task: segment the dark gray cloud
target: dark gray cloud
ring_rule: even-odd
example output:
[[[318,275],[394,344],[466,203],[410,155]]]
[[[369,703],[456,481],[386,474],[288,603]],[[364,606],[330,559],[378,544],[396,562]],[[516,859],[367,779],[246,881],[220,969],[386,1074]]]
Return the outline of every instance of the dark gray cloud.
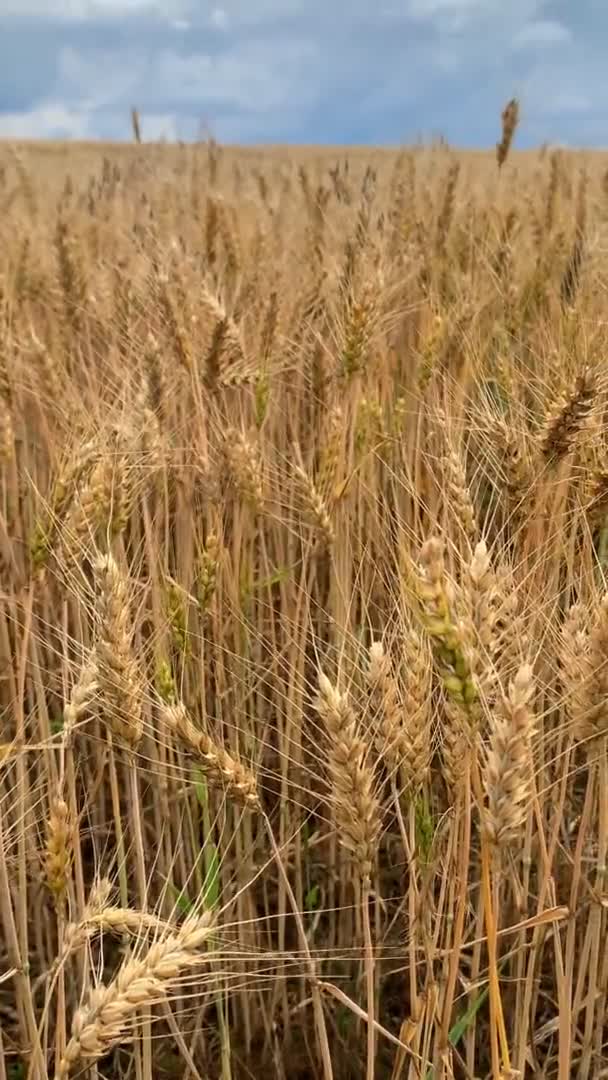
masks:
[[[206,123],[220,139],[235,141],[397,142],[440,132],[453,142],[483,146],[496,140],[500,107],[515,93],[522,101],[521,145],[542,141],[604,143],[606,106],[602,75],[608,35],[608,9],[598,0],[475,0],[317,0],[0,0],[0,133],[84,137],[129,137],[129,109],[133,103],[140,107],[146,136],[191,137]]]

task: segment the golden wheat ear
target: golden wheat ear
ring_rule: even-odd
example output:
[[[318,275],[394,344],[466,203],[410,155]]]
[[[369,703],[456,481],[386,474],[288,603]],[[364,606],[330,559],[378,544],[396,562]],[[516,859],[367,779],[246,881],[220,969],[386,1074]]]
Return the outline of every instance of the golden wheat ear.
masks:
[[[137,1010],[160,1002],[184,971],[202,962],[201,949],[211,936],[213,929],[213,916],[209,913],[201,917],[187,919],[178,930],[153,944],[141,959],[126,959],[112,982],[91,990],[87,1002],[78,1009],[73,1019],[71,1037],[56,1070],[55,1080],[65,1080],[81,1061],[91,1064],[124,1039]]]
[[[324,724],[328,740],[328,765],[331,787],[330,800],[340,840],[352,853],[363,880],[371,879],[376,857],[376,847],[380,831],[380,810],[375,790],[375,777],[368,755],[368,748],[358,729],[355,714],[346,694],[340,692],[321,671],[318,677],[319,692],[316,702],[316,708]]]
[[[117,737],[133,749],[137,747],[143,735],[142,702],[142,678],[132,651],[132,631],[127,582],[112,555],[98,556],[93,567],[97,589],[97,613],[99,631],[95,651],[100,706],[106,723]]]
[[[530,705],[534,690],[532,666],[524,665],[519,669],[503,701],[502,715],[493,715],[489,746],[485,767],[485,783],[488,800],[485,825],[490,841],[499,848],[515,842],[520,838],[530,805],[532,772],[531,766],[532,740],[535,730],[535,724]]]
[[[237,760],[203,731],[196,727],[188,715],[185,706],[181,704],[162,706],[161,717],[166,726],[193,754],[209,782],[224,788],[229,796],[250,807],[257,808],[259,804],[257,781],[253,772]]]

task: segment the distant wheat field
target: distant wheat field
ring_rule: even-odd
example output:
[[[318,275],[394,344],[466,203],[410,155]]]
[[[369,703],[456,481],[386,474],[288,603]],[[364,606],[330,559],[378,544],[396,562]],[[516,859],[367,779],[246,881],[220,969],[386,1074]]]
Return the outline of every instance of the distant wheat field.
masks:
[[[134,144],[0,143],[0,1080],[171,1080],[482,1080],[597,1080],[608,1075],[608,155],[545,148],[520,154],[511,145],[519,114],[510,102],[496,151],[459,153],[444,143],[398,150]]]

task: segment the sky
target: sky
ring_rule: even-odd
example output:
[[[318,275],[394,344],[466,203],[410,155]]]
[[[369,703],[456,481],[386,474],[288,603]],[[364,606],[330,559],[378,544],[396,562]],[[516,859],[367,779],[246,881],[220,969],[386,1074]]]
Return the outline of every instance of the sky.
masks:
[[[516,145],[524,147],[545,143],[578,146],[608,146],[608,3],[604,0],[0,0],[0,136],[29,138],[130,139],[130,106],[139,108],[144,139],[188,139],[212,136],[221,142],[397,145],[442,136],[455,146],[492,146],[498,137],[500,110],[510,97],[519,97],[522,117]]]

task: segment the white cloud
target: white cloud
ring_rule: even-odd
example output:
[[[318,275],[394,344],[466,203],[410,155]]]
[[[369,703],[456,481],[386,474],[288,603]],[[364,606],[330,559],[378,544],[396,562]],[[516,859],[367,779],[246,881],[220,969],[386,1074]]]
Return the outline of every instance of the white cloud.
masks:
[[[157,58],[153,73],[155,83],[170,92],[171,100],[205,105],[214,104],[227,104],[248,111],[262,112],[269,109],[277,109],[287,102],[314,102],[318,91],[309,78],[310,72],[318,70],[319,58],[317,48],[305,41],[284,41],[278,55],[272,56],[272,46],[259,41],[243,42],[218,55],[197,54],[185,56],[164,49]]]
[[[411,17],[422,20],[430,20],[435,21],[444,16],[468,19],[478,16],[485,17],[504,13],[506,5],[500,0],[407,0],[406,11]],[[534,9],[538,6],[535,0],[524,0],[526,8]],[[509,8],[521,8],[521,2],[517,4],[510,3]]]
[[[601,77],[602,69],[590,57],[585,67],[585,58],[578,60],[568,69],[554,58],[556,54],[548,53],[533,67],[525,81],[522,106],[535,128],[541,123],[551,121],[553,140],[566,138],[574,144],[580,135],[579,127],[581,123],[597,125],[599,130],[603,128],[603,116],[608,105],[608,95]],[[555,120],[560,122],[556,131]]]
[[[454,142],[491,142],[502,102],[514,94],[522,98],[521,140],[596,139],[605,122],[604,55],[608,32],[608,10],[597,0],[567,6],[563,0],[354,0],[199,0],[0,0],[0,99],[8,113],[0,120],[0,130],[19,133],[129,138],[129,108],[135,103],[142,116],[145,137],[192,137],[203,117],[221,140],[398,141],[440,129]],[[589,9],[598,4],[592,21]]]
[[[170,21],[187,14],[192,5],[188,0],[0,0],[0,17],[15,17],[55,19],[81,21],[92,19],[116,18],[140,15],[147,15],[165,18]]]
[[[258,25],[266,23],[279,17],[291,17],[304,15],[309,11],[314,17],[319,11],[323,12],[323,7],[318,0],[313,0],[308,4],[303,0],[251,0],[223,0],[221,5],[210,5],[207,0],[203,7],[211,7],[210,20],[214,22],[214,14],[220,10],[226,23],[237,26],[245,24]],[[347,14],[350,18],[352,11],[352,7]],[[356,11],[357,3],[352,5]]]
[[[304,15],[310,10],[324,12],[323,0],[314,0],[310,6],[303,0],[233,0],[225,0],[220,4],[211,0],[0,0],[0,17],[17,16],[82,21],[92,19],[117,18],[135,16],[154,16],[170,22],[180,18],[220,26],[233,19],[237,22],[262,23],[280,16]],[[362,10],[366,10],[365,0],[359,0]],[[358,8],[355,2],[354,11]]]
[[[89,117],[81,111],[69,109],[59,103],[48,103],[25,113],[0,113],[0,136],[12,138],[49,138],[53,139],[74,138],[85,138],[89,132]]]
[[[143,137],[149,141],[159,141],[164,140],[173,141],[177,141],[182,135],[180,128],[179,118],[173,114],[162,114],[155,113],[151,114],[146,114],[141,120]],[[118,122],[125,119],[121,116],[117,118]]]
[[[114,50],[63,48],[58,57],[57,75],[63,98],[89,110],[126,110],[135,102],[145,115],[146,106],[154,110],[165,103],[170,110],[205,113],[211,108],[229,108],[242,113],[272,113],[275,117],[289,107],[301,108],[315,103],[322,89],[317,76],[323,62],[322,55],[314,41],[285,39],[274,56],[274,44],[259,39],[249,40],[242,38],[218,53],[195,52],[185,55],[172,48],[145,50],[135,40],[132,46]]]
[[[68,99],[79,99],[84,107],[89,110],[105,107],[122,100],[129,101],[145,76],[147,65],[145,57],[137,53],[136,45],[126,54],[99,50],[92,54],[88,51],[78,51],[73,47],[65,47],[58,53],[57,72],[64,96]]]
[[[59,103],[48,103],[24,113],[0,113],[0,137],[15,139],[69,139],[82,140],[93,139],[99,136],[94,115],[84,110],[67,108]],[[151,113],[145,116],[142,127],[145,139],[151,141],[169,140],[174,142],[181,136],[179,118],[170,114]],[[128,138],[129,132],[128,117],[122,113],[110,114],[105,118],[108,129],[107,136],[111,137],[122,128]]]
[[[517,47],[538,46],[563,43],[571,40],[572,36],[571,31],[559,21],[546,19],[548,20],[535,20],[522,27],[515,35],[514,43]]]
[[[466,28],[473,30],[482,20],[484,23],[497,21],[517,24],[534,18],[545,4],[547,0],[511,0],[507,3],[502,0],[407,0],[405,9],[410,18],[435,25],[438,30],[450,32],[462,30]]]
[[[542,111],[556,115],[564,113],[586,113],[592,110],[593,106],[593,101],[586,93],[573,89],[556,90],[547,98],[546,102],[537,104],[537,108],[540,113]]]
[[[220,7],[214,7],[211,12],[209,18],[211,25],[218,29],[226,29],[229,23],[228,15],[225,9]]]
[[[499,5],[493,0],[409,0],[405,8],[411,16],[418,18],[427,18],[434,19],[437,15],[446,14],[463,14],[468,15],[478,13],[486,13],[494,9]]]

